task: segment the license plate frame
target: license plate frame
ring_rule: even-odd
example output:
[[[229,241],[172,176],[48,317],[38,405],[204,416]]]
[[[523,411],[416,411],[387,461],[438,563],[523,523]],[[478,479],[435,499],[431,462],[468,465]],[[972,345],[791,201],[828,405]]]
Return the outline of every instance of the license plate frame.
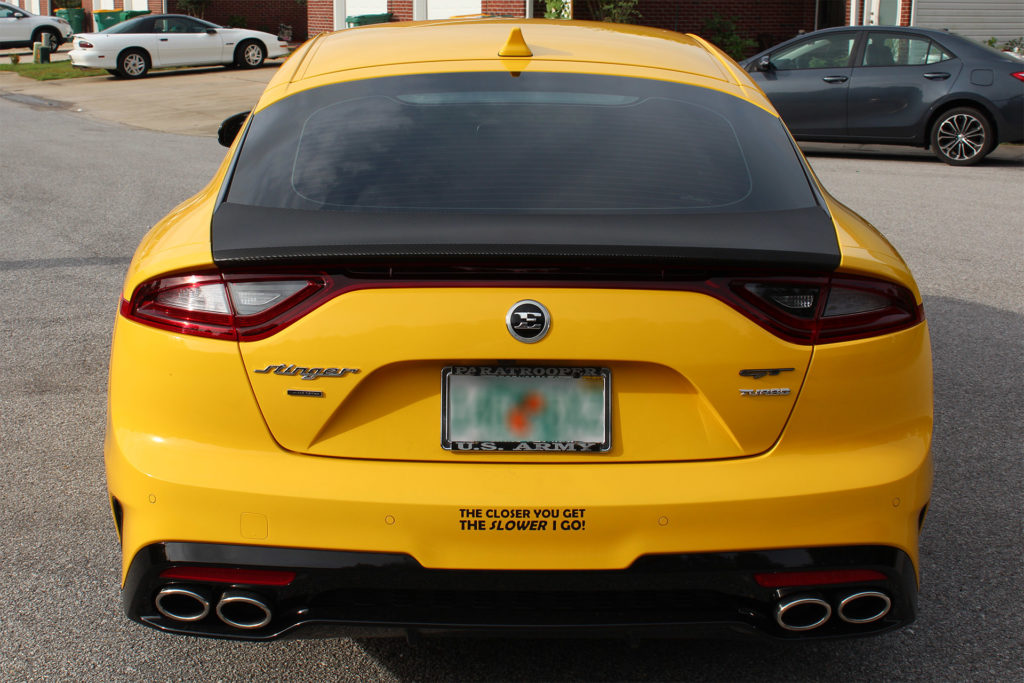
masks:
[[[505,452],[553,454],[578,453],[604,453],[612,449],[611,370],[605,367],[584,365],[453,365],[442,368],[441,433],[441,447],[447,451],[487,453]],[[477,391],[491,390],[533,387],[536,392],[548,392],[542,398],[575,392],[580,397],[591,420],[597,416],[599,399],[601,419],[600,425],[591,424],[585,427],[559,424],[569,436],[586,436],[590,438],[542,439],[493,438],[465,438],[466,425],[453,425],[453,399],[457,400],[473,390],[474,383]],[[598,380],[602,394],[598,400],[594,393]],[[580,433],[568,434],[573,429]],[[501,437],[495,430],[494,436]]]

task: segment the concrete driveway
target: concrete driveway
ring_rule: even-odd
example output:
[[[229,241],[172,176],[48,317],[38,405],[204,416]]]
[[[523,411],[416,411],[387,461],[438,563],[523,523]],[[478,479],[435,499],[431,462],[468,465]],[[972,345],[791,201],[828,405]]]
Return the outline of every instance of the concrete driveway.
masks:
[[[228,116],[252,108],[280,64],[272,62],[258,69],[247,70],[212,67],[153,72],[148,77],[137,80],[125,80],[107,76],[45,81],[37,81],[19,76],[11,72],[0,72],[0,97],[37,107],[63,109],[92,118],[160,132],[204,136],[215,135],[221,121]]]

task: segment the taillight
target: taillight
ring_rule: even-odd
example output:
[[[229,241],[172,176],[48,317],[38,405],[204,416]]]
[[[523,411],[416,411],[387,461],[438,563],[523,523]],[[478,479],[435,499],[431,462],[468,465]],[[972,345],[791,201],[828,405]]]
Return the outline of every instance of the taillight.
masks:
[[[289,275],[276,276],[206,273],[158,278],[138,286],[131,300],[122,302],[122,312],[127,318],[146,324],[190,335],[244,341],[252,341],[266,337],[289,325],[321,302],[317,294],[327,291],[330,279],[324,275],[305,276]]]
[[[93,48],[94,46],[93,44],[85,40],[79,40],[77,46],[77,47],[82,48]]]
[[[907,288],[884,281],[851,276],[835,275],[818,277],[730,279],[727,287],[721,287],[719,296],[766,329],[787,340],[802,344],[815,344],[853,340],[897,331],[915,325],[923,319],[923,311]]]
[[[138,322],[184,334],[249,342],[266,337],[289,325],[330,298],[352,290],[400,287],[581,287],[658,289],[699,292],[719,299],[780,338],[804,345],[846,341],[884,334],[911,327],[923,320],[923,311],[908,288],[887,281],[844,275],[719,277],[633,281],[629,275],[620,280],[555,279],[481,280],[478,275],[452,271],[450,279],[394,278],[380,272],[365,276],[281,273],[274,274],[204,273],[156,278],[139,286],[130,300],[122,303],[122,315]]]
[[[1020,71],[1022,72],[1016,72],[1011,74],[1011,75],[1019,80],[1024,81],[1024,71]]]

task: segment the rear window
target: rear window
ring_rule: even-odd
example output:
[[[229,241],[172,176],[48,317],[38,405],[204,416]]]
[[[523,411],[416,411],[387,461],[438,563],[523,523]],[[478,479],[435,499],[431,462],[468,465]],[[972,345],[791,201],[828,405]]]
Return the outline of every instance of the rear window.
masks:
[[[255,115],[239,153],[227,200],[244,205],[313,210],[372,211],[572,212],[577,213],[733,211],[783,210],[813,206],[815,202],[806,174],[779,119],[730,95],[692,86],[631,78],[564,74],[487,72],[394,77],[326,86],[292,96]]]

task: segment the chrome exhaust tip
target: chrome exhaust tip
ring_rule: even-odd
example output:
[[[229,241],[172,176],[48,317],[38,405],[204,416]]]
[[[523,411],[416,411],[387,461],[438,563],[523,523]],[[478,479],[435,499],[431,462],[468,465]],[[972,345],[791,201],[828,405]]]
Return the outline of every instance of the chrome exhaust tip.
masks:
[[[775,607],[775,621],[784,629],[797,632],[808,631],[819,627],[827,622],[831,616],[832,609],[828,602],[821,598],[806,596],[797,596],[778,602]]]
[[[272,611],[263,598],[257,595],[240,591],[227,591],[221,597],[216,606],[216,613],[219,619],[224,623],[235,628],[249,630],[262,628],[271,622]]]
[[[843,621],[853,624],[865,624],[879,620],[888,614],[892,605],[891,600],[886,594],[876,591],[861,591],[847,596],[838,604],[838,614]]]
[[[158,612],[166,618],[181,622],[193,622],[200,621],[210,613],[210,603],[204,595],[196,590],[180,586],[168,586],[161,589],[158,593],[155,600],[155,606]]]

